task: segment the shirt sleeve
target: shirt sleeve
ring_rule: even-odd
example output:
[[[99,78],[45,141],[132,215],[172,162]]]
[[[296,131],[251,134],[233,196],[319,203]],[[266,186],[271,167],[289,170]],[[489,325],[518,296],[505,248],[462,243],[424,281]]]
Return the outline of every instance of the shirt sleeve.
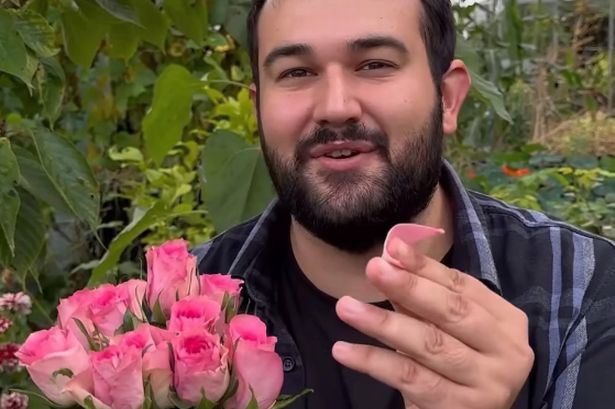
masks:
[[[615,408],[615,261],[611,261],[611,265],[606,271],[602,270],[602,282],[592,299],[588,300],[585,312],[580,314],[575,323],[573,323],[561,349],[560,357],[554,371],[550,389],[547,394],[542,408],[556,409],[610,409]]]

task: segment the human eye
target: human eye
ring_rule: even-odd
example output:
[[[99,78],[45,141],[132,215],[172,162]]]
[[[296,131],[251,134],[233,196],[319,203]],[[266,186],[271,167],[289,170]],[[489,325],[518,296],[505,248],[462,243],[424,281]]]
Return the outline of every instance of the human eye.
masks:
[[[295,68],[293,69],[287,70],[283,72],[280,76],[280,79],[289,79],[304,78],[312,75],[312,73],[306,69],[302,68]]]
[[[359,71],[369,71],[373,70],[386,69],[393,68],[396,66],[392,63],[383,61],[369,61],[359,66]]]

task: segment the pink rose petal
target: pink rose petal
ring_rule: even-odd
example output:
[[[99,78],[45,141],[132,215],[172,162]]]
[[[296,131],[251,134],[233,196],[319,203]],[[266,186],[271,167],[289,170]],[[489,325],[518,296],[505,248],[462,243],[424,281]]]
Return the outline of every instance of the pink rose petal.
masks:
[[[397,224],[389,231],[385,240],[382,257],[388,262],[397,266],[402,267],[389,253],[389,247],[393,238],[396,238],[401,240],[408,245],[411,246],[425,239],[444,234],[444,230],[440,228],[435,228],[417,224]]]

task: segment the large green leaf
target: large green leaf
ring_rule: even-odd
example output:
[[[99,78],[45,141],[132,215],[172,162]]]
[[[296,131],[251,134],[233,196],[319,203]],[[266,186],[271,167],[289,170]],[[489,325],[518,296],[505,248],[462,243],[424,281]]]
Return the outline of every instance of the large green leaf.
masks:
[[[16,28],[26,45],[32,49],[39,57],[43,58],[50,57],[58,53],[59,49],[55,45],[55,32],[53,28],[42,15],[32,10],[24,9],[19,12],[15,22]]]
[[[204,199],[217,231],[222,231],[260,213],[274,197],[274,192],[260,147],[248,144],[240,136],[229,131],[217,131],[208,140],[203,150],[202,159],[201,179],[203,184]]]
[[[210,23],[212,24],[221,25],[225,23],[227,18],[229,7],[229,0],[211,0],[213,4],[211,4],[209,12],[210,16]]]
[[[469,69],[473,84],[473,88],[476,92],[478,97],[493,108],[497,115],[508,122],[512,124],[512,119],[504,104],[504,99],[502,94],[496,85],[482,77],[471,69]]]
[[[158,47],[159,49],[164,50],[165,46],[165,41],[169,26],[169,22],[165,15],[149,0],[134,0],[134,4],[141,26],[137,28],[142,39]]]
[[[15,231],[18,213],[20,206],[20,198],[15,187],[19,179],[19,169],[17,160],[11,148],[9,140],[5,138],[0,138],[0,235],[4,236],[6,242],[10,251],[11,255],[15,255]]]
[[[24,278],[27,273],[31,270],[33,264],[36,260],[44,246],[46,239],[46,226],[41,208],[39,203],[34,196],[20,188],[19,193],[21,200],[20,210],[17,219],[18,228],[15,234],[15,243],[16,245],[15,256],[12,264],[18,273]]]
[[[206,0],[194,0],[190,1],[182,0],[165,0],[164,5],[164,9],[176,27],[189,38],[200,44],[203,40],[208,30],[208,17],[206,4]]]
[[[84,221],[94,230],[98,224],[98,219],[100,195],[98,185],[85,158],[70,141],[55,133],[40,128],[31,132],[41,166],[55,189],[59,194],[73,215]]]
[[[61,20],[63,31],[65,50],[71,60],[76,63],[84,67],[89,68],[98,51],[100,45],[105,35],[105,31],[104,26],[99,25],[96,20],[89,19],[80,11],[73,10],[72,8],[67,8],[61,16]]]
[[[110,14],[120,20],[138,25],[139,23],[137,13],[133,5],[130,0],[96,0],[97,4]]]
[[[143,129],[146,147],[149,156],[157,163],[161,163],[168,152],[180,141],[184,127],[189,123],[191,116],[192,99],[195,92],[201,85],[200,81],[194,78],[186,68],[178,65],[168,65],[155,83],[152,108],[143,120]]]
[[[56,121],[60,114],[65,93],[65,76],[62,68],[58,62],[52,58],[41,59],[41,62],[44,68],[44,75],[41,86],[40,97],[43,107],[42,113],[49,121],[52,125]]]
[[[25,44],[19,35],[16,29],[15,24],[16,16],[5,9],[0,9],[0,71],[13,75],[23,80],[26,84],[30,84],[30,80],[27,79],[27,56]]]
[[[247,47],[247,27],[246,22],[250,6],[249,2],[234,0],[230,4],[226,17],[226,21],[224,25],[225,28],[242,46]]]
[[[144,232],[152,226],[167,217],[168,209],[167,205],[163,201],[159,201],[152,207],[144,211],[140,210],[136,211],[132,221],[114,238],[105,254],[101,259],[99,264],[95,267],[88,283],[89,288],[103,283],[106,273],[116,265],[125,249],[130,245]]]
[[[61,194],[57,191],[42,167],[36,155],[21,147],[17,146],[13,148],[19,165],[21,177],[20,186],[22,187],[39,199],[53,207],[55,211],[70,215],[72,211],[65,201]]]
[[[109,27],[108,46],[109,46],[108,53],[110,57],[127,60],[133,56],[137,50],[139,44],[140,38],[138,30],[138,27],[128,23],[113,24]]]

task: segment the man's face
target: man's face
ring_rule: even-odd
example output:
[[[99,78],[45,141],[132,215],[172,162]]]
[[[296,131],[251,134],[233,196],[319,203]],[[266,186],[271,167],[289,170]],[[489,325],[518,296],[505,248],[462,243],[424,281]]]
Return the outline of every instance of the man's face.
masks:
[[[263,148],[272,177],[282,203],[288,206],[296,220],[318,237],[343,250],[360,253],[368,250],[381,241],[393,224],[412,220],[427,206],[438,182],[442,141],[442,107],[430,70],[427,54],[420,32],[420,2],[416,0],[270,0],[264,7],[259,22],[259,82],[257,107]]]

